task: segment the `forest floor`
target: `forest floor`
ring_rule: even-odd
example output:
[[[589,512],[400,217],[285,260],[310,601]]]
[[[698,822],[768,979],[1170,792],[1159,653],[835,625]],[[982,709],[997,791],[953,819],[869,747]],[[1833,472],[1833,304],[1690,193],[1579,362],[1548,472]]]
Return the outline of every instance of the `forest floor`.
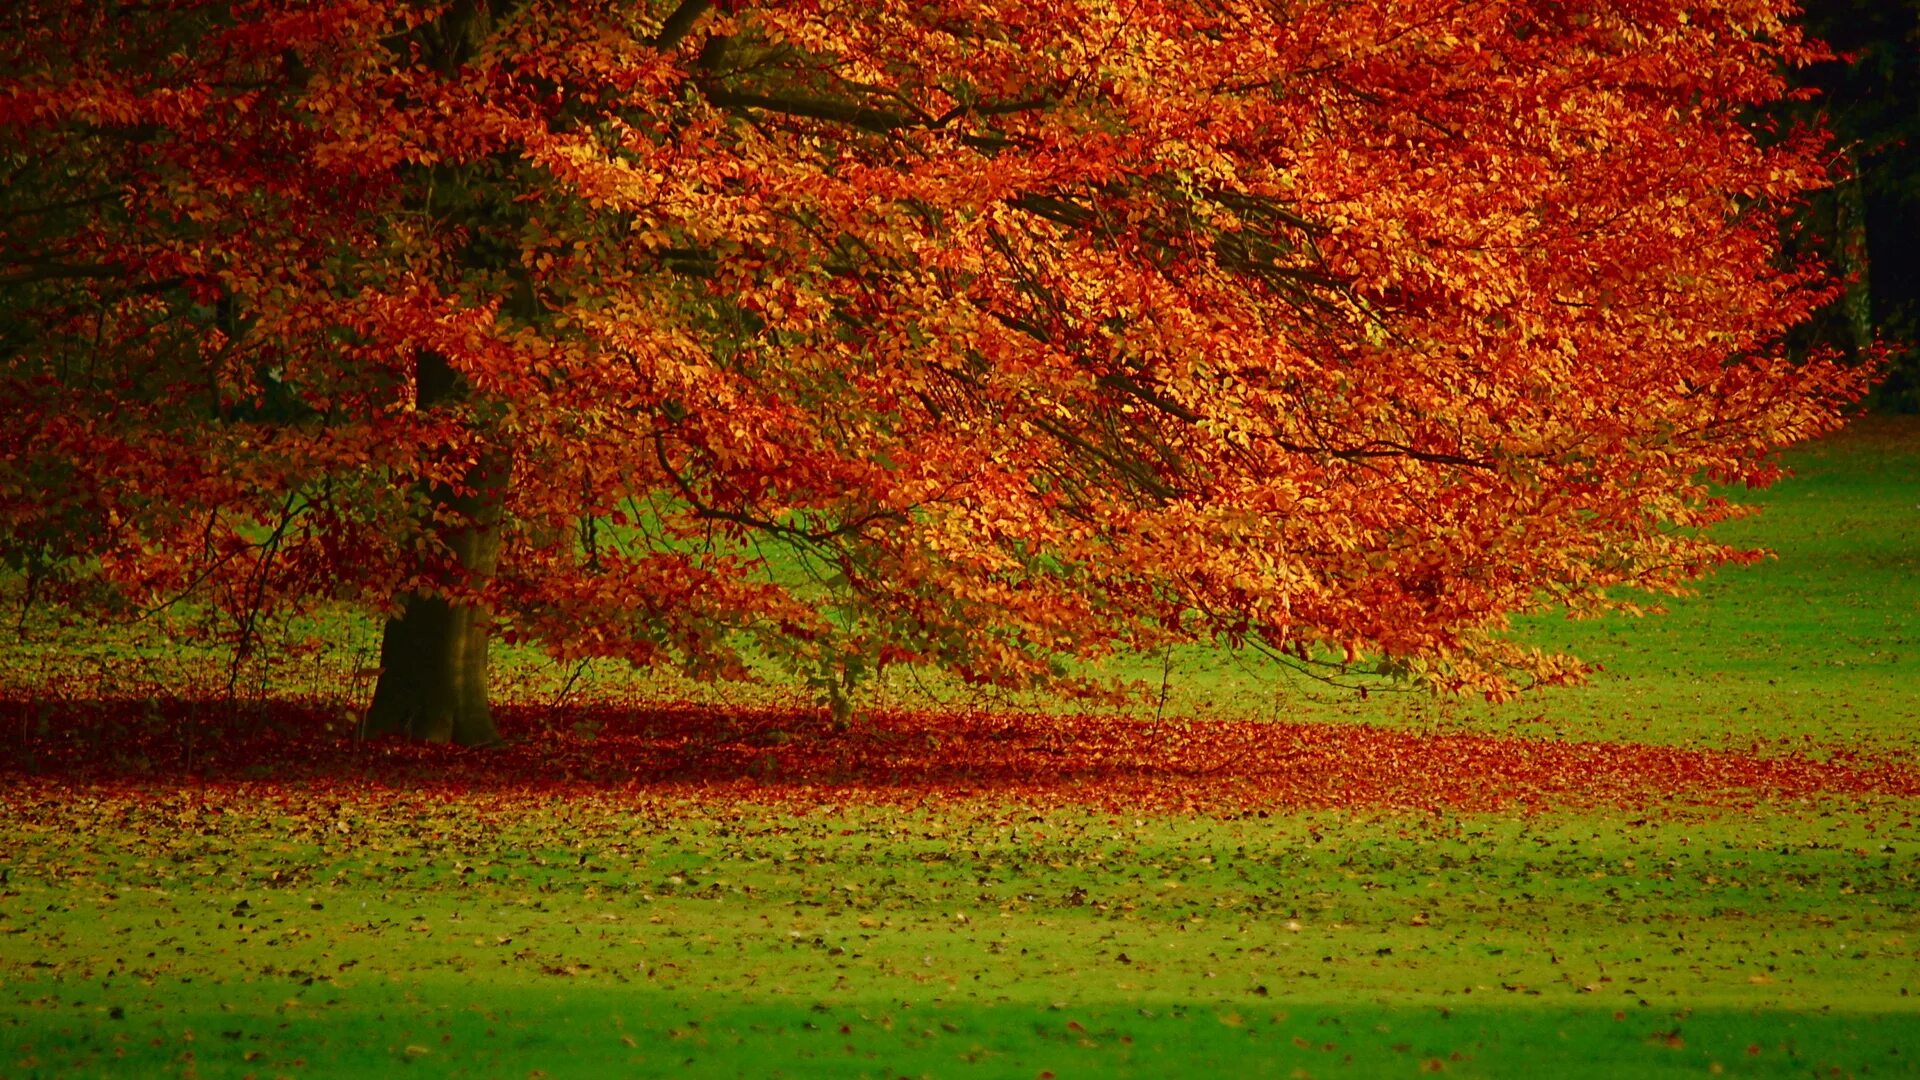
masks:
[[[1090,716],[1054,702],[974,702],[898,688],[844,729],[773,696],[718,701],[663,683],[642,706],[593,705],[615,678],[596,669],[567,688],[527,660],[523,699],[500,710],[514,744],[490,753],[353,742],[335,690],[235,708],[166,696],[140,641],[93,641],[81,661],[119,680],[119,693],[50,701],[45,645],[11,645],[0,725],[0,1076],[614,1075],[775,1076],[1415,1075],[1920,1075],[1920,423],[1876,419],[1792,456],[1798,476],[1759,496],[1771,509],[1720,534],[1777,550],[1778,559],[1723,571],[1663,616],[1579,623],[1535,619],[1523,633],[1604,665],[1589,685],[1494,707],[1378,694],[1364,702],[1314,694],[1227,656],[1197,652],[1141,663],[1142,679],[1168,678],[1166,707]]]

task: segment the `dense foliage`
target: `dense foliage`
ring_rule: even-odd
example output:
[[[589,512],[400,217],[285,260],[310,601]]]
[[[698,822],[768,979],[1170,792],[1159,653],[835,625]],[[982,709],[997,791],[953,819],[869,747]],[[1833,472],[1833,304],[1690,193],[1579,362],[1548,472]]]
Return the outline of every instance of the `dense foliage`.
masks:
[[[1006,686],[1059,680],[1067,658],[1211,639],[1296,655],[1384,656],[1381,669],[1448,688],[1493,690],[1571,668],[1489,638],[1506,614],[1554,602],[1592,609],[1614,585],[1668,589],[1730,554],[1688,529],[1727,514],[1708,480],[1766,482],[1774,448],[1828,428],[1861,378],[1828,362],[1789,363],[1776,342],[1831,293],[1817,269],[1781,258],[1781,217],[1824,179],[1819,135],[1743,126],[1783,92],[1782,66],[1811,57],[1779,0],[1601,2],[1026,0],[704,3],[353,0],[133,6],[22,0],[1,13],[0,509],[6,557],[35,595],[128,616],[191,595],[248,648],[261,615],[343,600],[423,624],[478,612],[473,646],[492,632],[723,677],[744,675],[743,648],[774,656],[837,694],[882,664],[926,663]]]

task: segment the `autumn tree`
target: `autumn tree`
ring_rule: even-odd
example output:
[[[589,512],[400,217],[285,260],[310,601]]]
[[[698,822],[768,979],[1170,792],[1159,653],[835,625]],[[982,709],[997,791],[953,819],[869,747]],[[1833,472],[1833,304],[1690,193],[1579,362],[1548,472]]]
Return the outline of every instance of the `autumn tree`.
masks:
[[[1777,343],[1833,292],[1820,270],[1782,256],[1780,218],[1824,181],[1819,133],[1745,127],[1783,92],[1783,70],[1812,57],[1781,1],[982,0],[726,3],[332,0],[126,5],[17,0],[0,17],[0,119],[7,181],[0,216],[0,520],[23,593],[113,617],[184,598],[226,615],[237,647],[256,647],[258,618],[321,604],[358,604],[387,620],[370,727],[460,743],[491,742],[485,660],[490,636],[543,641],[559,657],[609,656],[729,679],[767,655],[837,696],[885,664],[923,664],[1008,687],[1063,683],[1073,660],[1196,640],[1357,662],[1441,689],[1495,691],[1575,670],[1497,636],[1510,612],[1618,603],[1616,586],[1668,590],[1732,554],[1694,530],[1732,513],[1708,482],[1766,482],[1777,447],[1830,428],[1861,376],[1823,361],[1788,362]]]

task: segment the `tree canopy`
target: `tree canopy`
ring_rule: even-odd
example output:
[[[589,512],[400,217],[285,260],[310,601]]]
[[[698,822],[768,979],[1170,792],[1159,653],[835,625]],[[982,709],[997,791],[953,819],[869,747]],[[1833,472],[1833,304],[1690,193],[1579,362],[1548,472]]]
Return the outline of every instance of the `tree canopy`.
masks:
[[[259,615],[343,602],[390,616],[386,682],[422,656],[394,626],[468,622],[413,635],[484,650],[488,633],[729,678],[757,651],[837,689],[886,664],[925,664],[1004,686],[1061,682],[1076,659],[1194,639],[1357,659],[1438,688],[1495,692],[1575,670],[1496,636],[1510,612],[1619,603],[1615,586],[1669,590],[1732,554],[1694,529],[1733,512],[1709,484],[1768,481],[1778,447],[1830,428],[1865,376],[1828,360],[1790,361],[1779,339],[1833,294],[1823,270],[1782,255],[1782,220],[1825,176],[1820,132],[1755,129],[1791,65],[1813,58],[1782,0],[1208,0],[799,0],[766,2],[272,0],[126,5],[20,0],[1,13],[0,506],[5,555],[35,596],[125,615],[185,596],[224,612],[243,647]]]

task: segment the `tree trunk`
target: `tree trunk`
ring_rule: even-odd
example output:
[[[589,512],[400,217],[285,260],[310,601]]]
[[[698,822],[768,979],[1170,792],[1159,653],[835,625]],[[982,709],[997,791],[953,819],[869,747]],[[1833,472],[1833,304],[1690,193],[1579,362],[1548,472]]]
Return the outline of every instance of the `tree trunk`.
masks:
[[[500,743],[488,702],[489,613],[482,607],[436,594],[409,594],[401,598],[401,614],[388,618],[383,632],[380,675],[364,722],[367,735],[400,734],[419,740],[481,746]],[[478,591],[493,575],[499,563],[504,499],[512,465],[508,453],[496,449],[483,455],[463,478],[464,494],[436,486],[431,493],[436,517],[464,523],[444,526],[441,539],[454,558],[458,586],[465,591]],[[418,360],[418,403],[423,409],[464,395],[464,383],[443,358],[427,352]]]
[[[408,596],[401,615],[386,621],[381,650],[382,671],[365,721],[368,734],[401,734],[419,740],[473,746],[500,742],[487,699],[487,630],[482,613],[471,607],[456,606],[439,597]]]
[[[1850,176],[1835,188],[1835,249],[1837,267],[1846,281],[1845,290],[1840,304],[1846,327],[1848,345],[1858,360],[1871,355],[1874,335],[1872,314],[1865,197],[1857,163],[1849,152]]]
[[[380,673],[364,726],[368,735],[399,734],[426,741],[482,746],[500,743],[488,702],[489,611],[439,593],[402,595],[399,615],[388,619],[383,632]],[[492,441],[461,480],[462,494],[437,485],[428,491],[432,511],[423,527],[435,531],[454,562],[451,585],[464,596],[478,593],[495,574],[501,554],[501,525],[513,456],[497,439]],[[488,207],[435,208],[430,181],[421,192],[420,212],[447,225],[468,229],[471,244],[461,258],[465,270],[503,271],[516,282],[506,306],[521,322],[532,324],[541,312],[525,270],[495,242],[491,248],[476,241],[496,233],[514,235],[509,203]],[[443,77],[451,81],[484,40],[522,4],[524,0],[454,0],[440,16],[415,29],[416,43]],[[415,357],[416,407],[423,411],[465,401],[471,388],[443,355],[422,349]],[[451,178],[462,166],[432,165],[429,176]]]

